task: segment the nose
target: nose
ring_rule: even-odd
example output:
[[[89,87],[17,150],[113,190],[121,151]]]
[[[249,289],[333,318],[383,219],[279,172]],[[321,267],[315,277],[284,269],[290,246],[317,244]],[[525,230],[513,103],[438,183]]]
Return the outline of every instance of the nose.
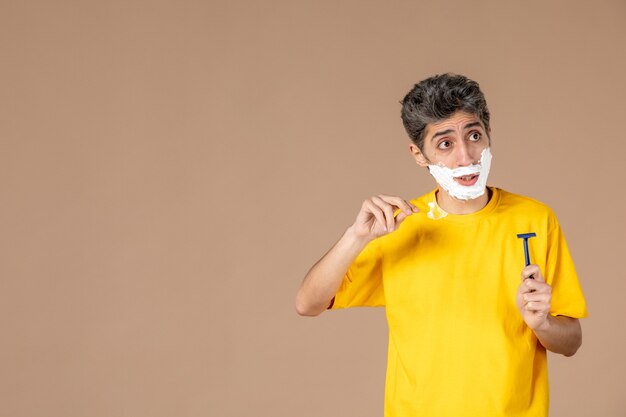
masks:
[[[471,155],[470,148],[466,142],[462,141],[457,147],[457,153],[456,157],[457,161],[457,166],[462,167],[471,165],[475,162]]]

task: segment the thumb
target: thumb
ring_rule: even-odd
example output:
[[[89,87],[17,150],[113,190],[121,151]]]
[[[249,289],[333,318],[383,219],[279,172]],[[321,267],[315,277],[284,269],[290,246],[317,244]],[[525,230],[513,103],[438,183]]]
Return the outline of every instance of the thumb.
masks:
[[[537,265],[533,265],[536,267],[536,271],[534,274],[535,281],[536,280],[540,282],[546,282],[541,270],[539,266]]]
[[[411,214],[406,214],[404,211],[400,211],[398,215],[395,218],[395,226],[397,227]],[[410,213],[412,214],[414,213]]]
[[[537,281],[541,282],[545,282],[540,269],[538,265],[534,264],[532,264],[525,267],[522,272],[522,280],[526,279],[531,277]]]

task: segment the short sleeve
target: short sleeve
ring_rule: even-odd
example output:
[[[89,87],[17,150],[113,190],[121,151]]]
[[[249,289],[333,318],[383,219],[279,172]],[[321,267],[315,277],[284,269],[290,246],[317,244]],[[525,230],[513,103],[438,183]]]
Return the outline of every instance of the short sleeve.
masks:
[[[548,242],[545,277],[547,282],[552,288],[551,310],[550,314],[554,316],[560,315],[567,316],[574,318],[582,318],[588,315],[586,303],[570,253],[561,228],[555,216],[553,214],[550,219],[550,228],[548,234]]]
[[[382,258],[378,240],[374,239],[367,244],[348,269],[329,309],[335,309],[360,306],[384,306],[385,304],[382,275]]]

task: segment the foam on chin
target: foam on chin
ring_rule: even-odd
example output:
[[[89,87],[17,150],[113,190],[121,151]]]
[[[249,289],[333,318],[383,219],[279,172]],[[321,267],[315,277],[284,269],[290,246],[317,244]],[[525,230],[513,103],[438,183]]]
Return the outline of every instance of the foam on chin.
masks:
[[[441,187],[451,196],[461,200],[466,200],[478,198],[485,193],[487,180],[490,168],[492,156],[489,146],[482,151],[479,163],[468,166],[451,169],[441,164],[428,166],[430,172]],[[474,185],[466,186],[460,184],[453,178],[475,174],[479,174],[478,179]]]

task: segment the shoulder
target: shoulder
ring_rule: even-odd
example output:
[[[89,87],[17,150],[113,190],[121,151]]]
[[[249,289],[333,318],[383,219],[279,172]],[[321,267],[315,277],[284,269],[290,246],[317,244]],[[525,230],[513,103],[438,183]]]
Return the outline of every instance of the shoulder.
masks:
[[[510,192],[502,189],[496,188],[499,195],[499,207],[503,210],[519,211],[528,215],[541,216],[552,218],[556,217],[553,209],[546,204],[536,199],[523,195]]]
[[[553,209],[546,204],[536,199],[526,196],[509,192],[504,190],[498,189],[500,195],[500,199],[497,211],[506,218],[513,219],[544,230],[548,235],[560,227],[557,217]]]
[[[436,188],[418,197],[413,198],[409,201],[416,206],[423,212],[427,212],[429,209],[429,205],[435,198],[435,193],[437,189]]]

